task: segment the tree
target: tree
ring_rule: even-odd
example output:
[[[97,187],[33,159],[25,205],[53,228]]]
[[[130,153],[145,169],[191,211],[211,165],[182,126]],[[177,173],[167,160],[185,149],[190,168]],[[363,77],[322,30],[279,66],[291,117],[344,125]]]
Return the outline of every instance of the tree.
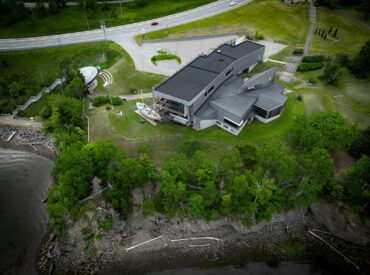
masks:
[[[60,12],[59,8],[57,4],[56,0],[48,0],[48,5],[50,14],[54,15]]]
[[[335,63],[342,67],[347,65],[349,61],[349,56],[347,54],[343,53],[337,53],[335,59]]]
[[[357,11],[362,12],[364,14],[364,18],[367,19],[368,19],[368,18],[370,14],[370,2],[366,0],[362,0],[361,4],[358,6]]]
[[[188,194],[185,184],[179,181],[167,171],[162,171],[160,177],[161,182],[161,186],[156,201],[156,209],[161,212],[165,212],[170,218],[174,216],[180,207],[184,210],[183,200]]]
[[[370,40],[366,42],[366,43],[362,48],[358,54],[350,61],[348,66],[350,70],[356,77],[361,78],[365,78],[369,76],[370,74]]]
[[[86,7],[95,11],[97,8],[97,1],[95,0],[86,0]]]
[[[316,113],[310,116],[301,115],[297,117],[289,131],[288,137],[293,144],[295,146],[299,149],[307,152],[311,151],[315,147],[325,148],[330,151],[336,151],[347,148],[351,144],[353,136],[347,121],[343,117],[340,113],[331,111],[329,112]]]
[[[77,76],[72,79],[72,81],[66,86],[65,91],[65,95],[69,97],[76,98],[82,100],[86,92],[86,86],[84,82],[82,81],[81,81],[80,77]]]
[[[329,85],[333,85],[337,84],[340,79],[342,75],[342,73],[339,69],[339,66],[335,64],[331,64],[329,63],[325,66],[323,74],[319,77],[319,78],[327,84]]]
[[[353,141],[350,147],[349,151],[351,155],[357,158],[359,158],[363,156],[364,155],[370,156],[370,127],[367,128],[367,129],[363,131],[359,130],[356,131],[354,140]]]
[[[142,209],[142,214],[145,219],[148,215],[153,215],[155,211],[154,203],[149,199],[145,199],[142,204],[142,206],[141,204],[143,211]]]
[[[349,168],[342,173],[339,181],[342,186],[344,190],[344,200],[349,203],[356,212],[361,212],[367,214],[365,215],[370,215],[370,207],[369,203],[370,199],[370,172],[370,157],[364,155],[353,167]]]
[[[205,213],[205,209],[203,197],[201,195],[194,193],[190,196],[188,203],[187,204],[187,208],[188,212],[190,215],[194,215],[196,218],[200,218]]]
[[[35,10],[38,17],[43,18],[47,16],[48,12],[48,11],[44,5],[44,3],[39,0],[36,3]]]
[[[200,142],[197,140],[187,140],[183,142],[180,147],[180,152],[184,154],[187,158],[192,158],[196,151],[201,151],[202,149]]]
[[[241,146],[236,146],[239,151],[243,162],[246,167],[251,168],[253,167],[257,160],[257,149],[254,145],[250,144],[246,144]]]

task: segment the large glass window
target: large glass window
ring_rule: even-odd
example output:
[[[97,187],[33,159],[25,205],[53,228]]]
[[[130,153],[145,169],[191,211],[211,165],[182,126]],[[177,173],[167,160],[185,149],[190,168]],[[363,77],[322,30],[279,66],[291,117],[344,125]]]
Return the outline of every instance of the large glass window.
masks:
[[[226,118],[224,118],[224,123],[225,123],[235,128],[238,128],[239,126],[233,122]]]
[[[255,106],[254,111],[256,114],[257,115],[264,118],[267,118],[267,111],[259,107]]]

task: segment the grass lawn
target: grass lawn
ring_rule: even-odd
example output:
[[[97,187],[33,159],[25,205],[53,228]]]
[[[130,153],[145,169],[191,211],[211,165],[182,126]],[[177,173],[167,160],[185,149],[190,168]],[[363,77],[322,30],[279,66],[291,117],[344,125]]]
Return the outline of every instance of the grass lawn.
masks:
[[[341,9],[342,9],[361,19],[363,20],[369,24],[370,24],[370,17],[366,18],[365,19],[364,13],[360,12],[357,9],[356,11],[357,6],[355,5],[351,5],[353,6],[342,6]]]
[[[299,39],[302,46],[309,28],[308,9],[308,5],[301,4],[293,5],[287,4],[282,1],[276,0],[256,0],[248,4],[228,12],[205,19],[175,27],[168,29],[168,37],[173,37],[188,36],[228,32],[233,31],[243,31],[254,36],[256,29],[265,35],[265,39],[272,39],[276,42],[280,42],[286,44],[295,45]],[[158,31],[146,34],[146,38],[153,39],[163,38],[167,37],[166,30]]]
[[[370,37],[370,30],[350,17],[338,12],[326,9],[321,8],[317,8],[317,20],[315,26],[324,29],[329,30],[331,26],[339,29],[338,33],[343,39],[335,43],[327,43],[323,41],[318,41],[312,40],[309,51],[312,53],[326,53],[332,56],[339,52],[343,52],[353,56],[357,53]]]
[[[312,112],[332,110],[340,112],[345,117],[353,124],[357,124],[358,127],[365,128],[370,125],[370,80],[361,80],[354,77],[346,68],[342,68],[343,73],[343,77],[336,86],[326,85],[321,81],[317,79],[317,84],[314,86],[307,86],[299,91],[303,96],[307,113],[311,114]],[[297,73],[296,76],[306,80],[310,78],[316,78],[323,73],[323,69],[315,71],[302,73]]]
[[[107,111],[103,106],[91,112],[90,119],[90,132],[91,140],[94,141],[109,139],[118,146],[125,148],[128,153],[133,155],[139,146],[146,145],[150,148],[154,158],[158,161],[163,160],[163,156],[173,154],[177,151],[178,147],[184,140],[195,138],[199,140],[205,148],[221,149],[233,145],[241,144],[249,142],[258,144],[264,141],[273,142],[278,142],[283,141],[287,130],[292,123],[295,115],[304,113],[304,103],[295,100],[296,94],[290,94],[284,112],[280,118],[268,124],[264,124],[256,120],[245,127],[238,137],[227,132],[216,126],[214,126],[198,132],[191,128],[171,122],[167,122],[154,126],[147,122],[140,124],[140,117],[134,111],[136,108],[135,101],[130,101],[112,110]],[[116,116],[121,110],[123,114],[123,117]],[[151,104],[151,99],[146,102]]]
[[[110,11],[102,11],[103,5],[98,5],[96,10],[87,9],[87,15],[90,29],[99,29],[100,25],[99,20],[106,20],[106,27],[118,26],[165,16],[171,14],[177,13],[181,11],[181,2],[183,11],[207,4],[216,0],[188,0],[184,1],[174,0],[153,0],[149,1],[141,1],[142,4],[128,3],[122,3],[123,16],[122,17],[119,4],[109,5]],[[84,13],[82,8],[75,6],[62,9],[60,13],[42,18],[36,18],[33,22],[31,13],[28,19],[16,24],[6,27],[0,29],[0,38],[27,37],[67,33],[87,30],[87,25],[85,19]]]
[[[18,104],[22,104],[32,95],[38,94],[43,87],[48,86],[57,78],[62,77],[62,69],[60,65],[61,61],[65,59],[70,59],[72,65],[75,69],[88,65],[93,66],[98,64],[103,68],[111,66],[117,59],[118,54],[110,48],[114,44],[110,42],[110,46],[106,46],[104,41],[103,42],[90,43],[70,46],[33,50],[18,52],[12,52],[0,53],[0,79],[7,83],[11,77],[15,77],[17,82],[23,83],[24,88],[20,91],[18,96],[13,97],[8,94],[8,86],[0,82],[0,101],[13,108]],[[100,62],[103,55],[107,58],[104,63]]]
[[[117,62],[107,70],[112,73],[113,78],[113,82],[110,88],[111,95],[119,95],[130,94],[129,88],[132,88],[138,91],[143,90],[143,93],[147,93],[152,91],[152,87],[163,79],[165,76],[160,75],[156,74],[143,72],[135,70],[135,66],[133,61],[127,52],[122,49],[119,45],[112,43],[111,46],[112,49],[119,54],[119,58]],[[100,86],[99,84],[98,90],[105,93],[108,93],[108,88],[102,86],[102,82],[103,81],[99,80]]]

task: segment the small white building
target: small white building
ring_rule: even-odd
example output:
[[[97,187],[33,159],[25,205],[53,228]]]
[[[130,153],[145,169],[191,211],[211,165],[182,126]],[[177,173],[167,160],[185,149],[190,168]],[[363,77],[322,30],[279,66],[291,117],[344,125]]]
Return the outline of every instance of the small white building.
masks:
[[[97,68],[92,66],[87,66],[89,67],[84,67],[79,69],[80,73],[83,75],[85,82],[85,83],[88,88],[90,94],[93,94],[94,89],[97,87],[98,83],[96,79],[98,72]]]

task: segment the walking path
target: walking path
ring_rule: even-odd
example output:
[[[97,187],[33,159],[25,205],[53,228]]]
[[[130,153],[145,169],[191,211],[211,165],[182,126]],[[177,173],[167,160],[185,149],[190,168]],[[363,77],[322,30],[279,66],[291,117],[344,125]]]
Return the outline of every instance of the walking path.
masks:
[[[15,119],[11,117],[13,116],[4,115],[0,115],[0,125],[8,125],[15,126],[28,127],[36,129],[42,129],[43,127],[42,123],[29,120]]]
[[[310,26],[309,31],[307,35],[304,47],[304,55],[302,56],[292,56],[289,61],[284,68],[284,70],[281,74],[279,79],[283,81],[287,83],[293,82],[292,81],[297,70],[298,65],[301,61],[303,57],[304,56],[308,55],[309,47],[311,42],[314,29],[316,21],[316,8],[312,0],[309,0],[310,4],[310,10],[309,14],[310,20]]]
[[[335,10],[337,11],[352,18],[366,27],[370,30],[370,24],[367,23],[367,22],[360,18],[344,10],[340,9],[337,9],[339,10]]]
[[[138,100],[144,98],[152,98],[152,93],[143,93],[143,94],[127,95],[123,95],[118,97],[124,100],[130,101],[131,100]]]

